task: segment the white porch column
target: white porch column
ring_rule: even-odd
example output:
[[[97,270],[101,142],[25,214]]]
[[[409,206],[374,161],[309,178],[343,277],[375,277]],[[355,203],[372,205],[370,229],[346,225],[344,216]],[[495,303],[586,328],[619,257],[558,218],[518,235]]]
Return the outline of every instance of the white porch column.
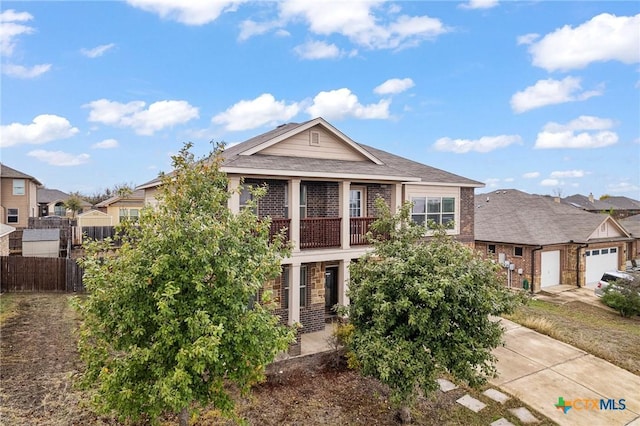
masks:
[[[292,325],[300,322],[300,275],[301,263],[293,263],[290,268],[288,268],[290,276],[289,277],[289,289],[288,300],[289,304],[288,321],[288,325]]]
[[[391,204],[390,208],[393,215],[401,208],[403,201],[402,186],[401,182],[396,184],[392,185]]]
[[[300,187],[301,179],[290,179],[287,186],[289,206],[290,230],[290,238],[294,245],[292,251],[295,252],[300,252]],[[299,282],[299,273],[298,275],[298,284]]]
[[[349,267],[351,260],[347,259],[340,262],[338,277],[338,304],[346,307],[349,303],[349,299],[347,295],[348,287],[348,283],[350,278],[350,274]]]
[[[341,249],[350,249],[350,214],[349,210],[350,192],[350,181],[341,181],[339,184],[339,208],[341,220]]]
[[[239,193],[235,190],[237,190],[240,184],[240,177],[234,176],[229,176],[229,186],[228,190],[232,193],[228,201],[228,206],[232,213],[237,214],[240,210],[240,198]]]

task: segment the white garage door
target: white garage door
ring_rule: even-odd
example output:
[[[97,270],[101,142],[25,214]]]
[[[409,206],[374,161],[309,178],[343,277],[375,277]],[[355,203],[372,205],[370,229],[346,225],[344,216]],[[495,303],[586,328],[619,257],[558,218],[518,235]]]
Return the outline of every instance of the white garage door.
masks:
[[[541,288],[558,285],[560,284],[560,251],[556,250],[557,251],[547,251],[541,253]]]
[[[614,271],[618,269],[618,253],[616,247],[609,248],[586,250],[585,254],[586,258],[586,285],[594,285],[601,277],[604,272],[609,271]]]

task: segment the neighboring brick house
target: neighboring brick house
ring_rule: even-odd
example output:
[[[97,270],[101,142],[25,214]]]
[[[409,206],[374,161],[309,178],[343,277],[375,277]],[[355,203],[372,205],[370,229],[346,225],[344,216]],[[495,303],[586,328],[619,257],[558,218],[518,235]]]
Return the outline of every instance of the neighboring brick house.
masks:
[[[624,196],[607,196],[601,199],[595,199],[591,192],[588,196],[577,194],[561,199],[562,202],[583,210],[594,213],[607,213],[616,219],[621,219],[635,215],[640,214],[640,201],[635,200]]]
[[[6,224],[18,228],[27,228],[29,217],[38,217],[37,188],[42,184],[34,177],[9,167],[4,164],[0,164],[0,204],[1,216],[0,223]]]
[[[42,187],[37,189],[37,202],[39,206],[39,216],[42,217],[50,216],[73,217],[77,214],[81,214],[91,208],[91,204],[83,199],[80,199],[81,208],[74,213],[69,210],[65,207],[65,202],[72,196],[57,189],[51,189]]]
[[[587,286],[594,285],[605,271],[619,269],[630,257],[635,239],[618,221],[606,214],[590,213],[570,206],[548,196],[528,194],[514,189],[505,189],[475,196],[475,248],[502,265],[506,284],[513,287],[522,287],[526,283],[535,292],[550,286],[561,285]]]
[[[285,227],[293,246],[291,257],[283,259],[283,275],[264,286],[273,291],[280,306],[278,313],[286,323],[302,323],[302,334],[324,329],[326,315],[330,315],[335,304],[348,304],[347,289],[350,262],[371,250],[364,237],[376,215],[374,204],[377,197],[381,197],[394,212],[405,201],[414,202],[412,218],[420,222],[432,220],[453,225],[448,232],[461,242],[472,246],[474,239],[474,189],[485,186],[479,182],[397,156],[352,140],[322,118],[317,118],[303,123],[289,123],[226,149],[222,169],[228,174],[231,188],[237,188],[243,178],[245,185],[268,185],[267,194],[258,202],[257,213],[260,217],[271,217],[274,232]],[[232,194],[229,204],[232,211],[239,211],[250,197],[249,191]],[[138,188],[145,190],[145,203],[156,204],[155,193],[160,182],[156,179]],[[293,353],[301,348],[292,348]]]
[[[629,256],[627,256],[628,260],[634,260],[640,265],[640,214],[635,214],[637,215],[630,216],[620,220],[620,222],[634,239],[630,250],[628,250]]]

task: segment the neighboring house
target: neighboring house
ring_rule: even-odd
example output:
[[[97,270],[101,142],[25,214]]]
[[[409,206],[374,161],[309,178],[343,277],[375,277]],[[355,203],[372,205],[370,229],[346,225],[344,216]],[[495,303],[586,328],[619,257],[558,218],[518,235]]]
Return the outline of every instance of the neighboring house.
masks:
[[[620,220],[620,222],[629,233],[634,239],[630,250],[629,251],[630,255],[628,257],[629,260],[636,260],[637,263],[640,263],[640,214],[635,214],[637,215],[630,216]]]
[[[95,205],[96,209],[105,213],[112,218],[112,225],[114,226],[125,220],[137,220],[141,209],[145,206],[144,190],[140,189],[137,189],[130,194],[121,196],[117,195],[110,198]]]
[[[26,228],[28,225],[28,217],[38,217],[37,188],[42,185],[37,179],[31,176],[0,163],[0,208],[2,217],[0,223],[6,224],[19,228]]]
[[[39,206],[39,217],[52,216],[71,217],[75,214],[65,207],[65,202],[72,196],[59,190],[41,187],[37,189],[37,202]],[[91,208],[91,204],[84,200],[80,199],[81,203],[81,209],[74,213],[78,214]]]
[[[59,257],[60,247],[60,229],[26,229],[23,231],[22,244],[22,256],[27,257]]]
[[[94,228],[112,227],[114,221],[113,217],[103,212],[96,210],[89,210],[77,216],[77,231],[73,243],[75,245],[81,245],[83,241],[83,236],[86,235],[89,237],[95,236]]]
[[[593,193],[588,196],[577,194],[564,198],[561,201],[572,206],[589,212],[600,213],[608,213],[616,219],[620,219],[635,215],[640,214],[640,201],[635,200],[627,197],[619,196],[608,196],[603,199],[594,199]]]
[[[505,282],[514,287],[523,287],[527,282],[535,292],[556,285],[593,286],[605,271],[618,270],[629,258],[635,240],[620,223],[607,214],[590,213],[570,206],[548,196],[528,194],[514,189],[507,189],[476,195],[475,222],[475,248],[501,264],[504,268]]]
[[[0,224],[0,256],[10,256],[10,247],[9,242],[10,238],[10,234],[15,231],[15,228],[11,226],[3,224]]]
[[[293,246],[292,257],[282,260],[282,275],[265,286],[272,290],[280,306],[278,313],[285,322],[303,324],[302,334],[324,329],[325,315],[331,315],[334,304],[348,304],[346,293],[350,263],[371,249],[363,238],[376,216],[374,201],[380,196],[394,212],[405,200],[414,202],[412,218],[421,223],[428,219],[453,225],[448,232],[464,244],[473,245],[474,231],[474,188],[484,187],[482,183],[400,157],[354,141],[323,119],[317,118],[300,124],[289,123],[226,149],[222,169],[229,176],[231,188],[237,188],[243,178],[245,186],[268,184],[267,195],[258,202],[257,213],[259,217],[271,217],[273,232],[285,228]],[[246,188],[241,194],[233,193],[229,202],[230,210],[238,212],[251,196]],[[156,179],[138,188],[145,190],[145,201],[152,205],[156,204],[155,196],[160,180]]]

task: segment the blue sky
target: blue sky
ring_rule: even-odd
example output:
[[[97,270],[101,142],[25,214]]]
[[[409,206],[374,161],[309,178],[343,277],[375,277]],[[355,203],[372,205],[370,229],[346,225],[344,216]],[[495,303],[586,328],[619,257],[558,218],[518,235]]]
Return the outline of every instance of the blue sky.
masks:
[[[2,163],[38,178],[48,188],[93,193],[120,183],[141,184],[170,169],[170,156],[191,140],[198,156],[210,151],[210,141],[240,142],[286,122],[302,122],[320,115],[356,141],[486,183],[483,192],[498,188],[515,188],[532,193],[568,196],[573,194],[622,195],[640,200],[640,2],[505,1],[479,0],[470,2],[300,1],[265,2],[233,1],[130,0],[119,2],[106,1],[2,2],[0,8],[1,90],[0,142]]]

